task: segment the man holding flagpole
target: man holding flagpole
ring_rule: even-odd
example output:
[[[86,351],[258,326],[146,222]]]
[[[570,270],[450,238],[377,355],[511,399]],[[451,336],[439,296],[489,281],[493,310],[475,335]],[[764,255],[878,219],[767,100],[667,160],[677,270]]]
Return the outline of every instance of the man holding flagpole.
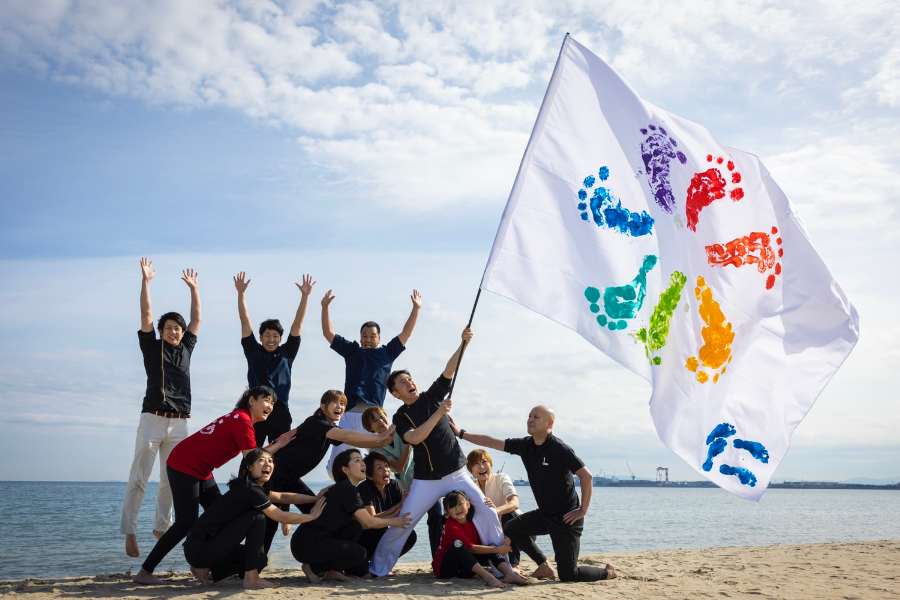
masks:
[[[537,406],[530,411],[527,422],[528,437],[503,440],[486,435],[459,431],[459,437],[473,444],[518,455],[522,458],[538,508],[515,518],[506,524],[504,532],[518,548],[538,564],[538,568],[531,576],[541,579],[552,579],[556,574],[534,540],[534,536],[549,535],[553,546],[560,581],[590,582],[616,578],[617,574],[611,563],[602,568],[577,565],[581,537],[592,494],[592,474],[571,448],[553,435],[552,430],[555,420],[555,412],[547,406]],[[581,492],[581,501],[575,492],[573,474],[579,477]]]

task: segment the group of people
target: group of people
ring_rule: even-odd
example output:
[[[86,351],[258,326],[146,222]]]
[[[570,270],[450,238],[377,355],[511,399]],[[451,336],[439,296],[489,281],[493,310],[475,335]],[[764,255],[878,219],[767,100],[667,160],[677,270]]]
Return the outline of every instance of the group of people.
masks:
[[[552,434],[555,413],[544,405],[534,408],[527,418],[528,437],[503,440],[461,430],[449,415],[453,401],[448,396],[452,376],[473,333],[469,327],[439,377],[422,392],[408,371],[391,369],[414,331],[423,299],[416,289],[411,295],[412,309],[402,331],[383,346],[379,324],[371,321],[362,324],[359,343],[335,334],[330,317],[331,289],[322,298],[321,329],[331,348],[345,359],[344,390],[326,390],[316,411],[293,429],[289,403],[292,364],[299,350],[301,331],[314,281],[308,274],[297,285],[302,295],[286,341],[279,320],[264,320],[254,336],[246,298],[249,281],[243,271],[234,277],[249,386],[232,410],[193,434],[186,434],[191,408],[190,363],[201,321],[198,274],[188,268],[182,278],[191,291],[190,323],[174,312],[163,313],[154,327],[149,286],[155,274],[150,260],[142,257],[141,327],[138,333],[147,379],[132,467],[123,504],[121,527],[129,557],[140,556],[136,533],[138,512],[157,454],[160,458],[160,481],[153,534],[158,539],[133,581],[148,585],[162,583],[153,573],[163,558],[184,539],[184,554],[196,578],[205,585],[237,573],[246,589],[275,586],[260,576],[279,526],[286,537],[296,525],[289,547],[311,582],[390,575],[398,559],[416,544],[415,526],[426,513],[433,570],[438,578],[479,576],[491,587],[531,583],[518,569],[520,552],[539,564],[532,578],[568,581],[596,581],[616,577],[614,567],[578,566],[579,541],[591,498],[591,474],[572,450]],[[506,475],[493,473],[491,456],[481,448],[464,456],[458,439],[522,457],[539,508],[522,515],[514,486]],[[326,468],[335,483],[316,494],[301,480],[324,460],[331,450]],[[239,470],[222,495],[212,472],[242,453]],[[557,566],[555,571],[536,544],[536,536],[550,534]],[[388,392],[402,403],[391,419],[383,407]],[[580,477],[581,499],[575,491],[573,475]]]

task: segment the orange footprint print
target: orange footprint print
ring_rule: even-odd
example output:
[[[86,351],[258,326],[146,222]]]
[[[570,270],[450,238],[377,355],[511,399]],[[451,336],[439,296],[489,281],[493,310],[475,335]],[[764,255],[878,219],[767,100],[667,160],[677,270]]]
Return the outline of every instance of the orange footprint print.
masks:
[[[722,266],[731,265],[738,268],[753,263],[761,274],[771,271],[766,280],[766,289],[772,289],[775,283],[776,276],[781,274],[782,268],[779,260],[783,255],[782,238],[777,236],[778,230],[774,225],[771,229],[771,236],[764,232],[752,232],[748,235],[740,237],[723,244],[713,244],[706,247],[708,261],[711,266]],[[772,243],[774,237],[774,246]]]
[[[711,371],[713,383],[717,383],[720,374],[724,374],[732,358],[731,347],[734,337],[731,325],[725,318],[717,301],[713,298],[711,289],[707,285],[703,277],[698,277],[695,289],[695,296],[700,303],[699,314],[705,324],[700,333],[704,343],[700,348],[698,353],[699,357],[689,357],[686,363],[686,368],[695,373],[698,381],[703,384],[709,380]]]

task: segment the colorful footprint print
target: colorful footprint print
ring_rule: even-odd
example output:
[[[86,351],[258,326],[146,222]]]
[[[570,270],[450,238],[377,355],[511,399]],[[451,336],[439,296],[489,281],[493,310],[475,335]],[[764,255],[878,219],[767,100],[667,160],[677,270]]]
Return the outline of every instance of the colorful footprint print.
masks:
[[[647,274],[656,264],[658,259],[655,255],[646,255],[638,274],[630,283],[622,286],[615,286],[607,287],[602,294],[604,313],[596,317],[598,324],[606,327],[612,331],[625,329],[627,325],[626,319],[633,319],[641,309],[645,298],[647,282],[646,278]],[[589,287],[584,291],[585,298],[591,303],[589,307],[592,313],[600,313],[601,309],[599,304],[601,293],[598,288]]]
[[[777,259],[783,256],[782,240],[779,236],[774,239],[778,251],[772,245],[770,235],[762,232],[751,232],[749,235],[734,239],[724,244],[715,244],[706,246],[709,264],[713,266],[722,266],[731,265],[737,268],[749,264],[755,264],[760,274],[770,270],[774,272],[769,274],[766,280],[766,289],[771,290],[775,283],[776,276],[781,274],[782,270],[781,264]],[[771,231],[772,235],[777,237],[778,231],[777,227],[772,226]]]
[[[645,210],[639,214],[622,207],[620,200],[613,196],[611,190],[603,186],[593,187],[597,181],[593,175],[588,175],[583,182],[584,187],[578,191],[579,202],[577,207],[581,214],[582,220],[587,221],[591,218],[597,226],[610,228],[635,237],[651,234],[654,220]],[[602,166],[598,172],[599,181],[605,182],[609,177],[610,172],[608,166]],[[591,188],[593,192],[588,199]]]
[[[708,370],[713,373],[712,380],[716,384],[720,374],[724,374],[728,363],[732,360],[731,347],[734,337],[730,322],[726,320],[718,302],[713,298],[711,289],[707,285],[703,277],[698,277],[695,289],[695,296],[700,303],[699,314],[705,325],[700,332],[704,342],[698,351],[699,359],[693,356],[687,359],[685,367],[689,370],[696,373],[696,378],[701,383],[707,382],[710,377]]]
[[[728,184],[723,176],[722,170],[718,166],[713,167],[701,173],[695,173],[688,189],[685,207],[688,227],[695,233],[700,211],[715,201],[723,198],[727,195],[734,201],[738,201],[744,197],[744,191],[740,186],[727,190]],[[725,159],[720,156],[714,158],[711,154],[706,157],[708,162],[717,165],[723,165],[730,179],[730,183],[735,186],[741,182],[742,177],[740,172],[736,171],[734,163],[730,160],[725,163]]]
[[[648,137],[641,143],[641,152],[650,188],[657,204],[667,213],[672,214],[675,208],[675,201],[670,182],[670,163],[676,159],[683,165],[687,160],[685,155],[677,149],[677,142],[669,136],[664,128],[650,124],[645,128],[641,128],[640,132]]]
[[[713,459],[724,451],[727,447],[727,438],[736,434],[736,428],[728,423],[721,423],[715,427],[705,440],[708,448],[706,461],[702,465],[702,469],[707,472],[711,471],[713,466]],[[761,443],[734,438],[733,447],[748,451],[752,457],[763,463],[768,463],[769,455],[768,451]],[[725,475],[737,476],[742,484],[755,487],[757,479],[754,473],[747,469],[724,464],[719,466],[719,472]]]
[[[671,274],[669,286],[662,293],[657,304],[654,308],[650,318],[649,326],[638,331],[636,335],[639,340],[644,343],[647,355],[653,365],[661,365],[661,357],[655,355],[666,343],[669,332],[669,324],[673,314],[681,298],[682,291],[687,279],[683,273],[676,271]]]

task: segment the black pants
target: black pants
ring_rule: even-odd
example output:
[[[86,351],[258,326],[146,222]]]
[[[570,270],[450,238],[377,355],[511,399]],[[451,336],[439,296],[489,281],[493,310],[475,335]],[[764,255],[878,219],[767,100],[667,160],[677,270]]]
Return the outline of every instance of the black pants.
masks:
[[[218,581],[234,574],[242,576],[247,571],[255,570],[262,571],[267,564],[267,556],[263,546],[266,518],[260,510],[249,510],[218,531],[215,535],[204,539],[199,539],[189,535],[184,545],[185,558],[192,567],[210,569],[213,581]],[[246,539],[246,544],[240,543]]]
[[[607,570],[589,566],[578,566],[577,562],[580,549],[580,539],[583,529],[583,518],[571,525],[564,523],[561,515],[557,516],[542,515],[537,509],[514,518],[504,526],[504,532],[517,547],[539,565],[548,560],[535,543],[534,536],[550,535],[557,564],[557,574],[562,582],[577,581],[586,582],[607,579]]]
[[[275,442],[279,436],[285,433],[291,429],[292,419],[289,407],[282,402],[276,400],[275,404],[271,413],[266,420],[254,423],[255,438],[257,447],[263,447],[267,437],[269,443]]]
[[[512,543],[511,549],[508,555],[509,562],[511,566],[517,566],[520,562],[520,551],[516,545]],[[501,526],[504,526],[509,522],[518,516],[515,511],[500,516]]]
[[[289,493],[298,493],[313,496],[317,496],[301,479],[290,483],[276,482],[272,487],[274,491]],[[268,553],[271,547],[274,538],[279,528],[280,524],[273,520],[267,518],[266,520],[264,544],[265,552]],[[313,502],[307,504],[297,505],[298,510],[304,514],[308,514],[314,506]],[[275,505],[285,512],[289,512],[292,505],[288,504]]]
[[[309,564],[313,571],[318,574],[331,570],[338,571],[355,570],[368,560],[366,550],[361,544],[357,543],[362,533],[362,525],[357,521],[353,520],[336,532],[332,533],[301,527],[295,533],[291,541],[291,553],[298,562]]]
[[[444,524],[446,519],[443,514],[440,499],[427,511],[427,524],[431,554],[433,559],[439,547]]]
[[[366,575],[369,571],[369,562],[379,542],[387,530],[387,528],[381,528],[379,529],[369,529],[363,530],[358,543],[364,547],[366,551],[366,559],[356,567],[346,569],[347,574],[360,577]],[[400,556],[402,556],[409,552],[414,546],[417,540],[416,532],[412,531],[401,551]]]
[[[165,556],[185,538],[199,517],[199,507],[208,508],[220,497],[221,493],[213,477],[205,480],[183,473],[167,465],[166,469],[172,494],[175,517],[174,523],[157,542],[142,566],[146,571],[152,573]]]
[[[476,564],[480,564],[484,567],[491,565],[497,568],[506,561],[501,555],[493,554],[484,554],[474,555],[458,540],[445,551],[440,564],[438,578],[444,579],[456,577],[461,578],[471,578],[474,574],[473,569]]]

